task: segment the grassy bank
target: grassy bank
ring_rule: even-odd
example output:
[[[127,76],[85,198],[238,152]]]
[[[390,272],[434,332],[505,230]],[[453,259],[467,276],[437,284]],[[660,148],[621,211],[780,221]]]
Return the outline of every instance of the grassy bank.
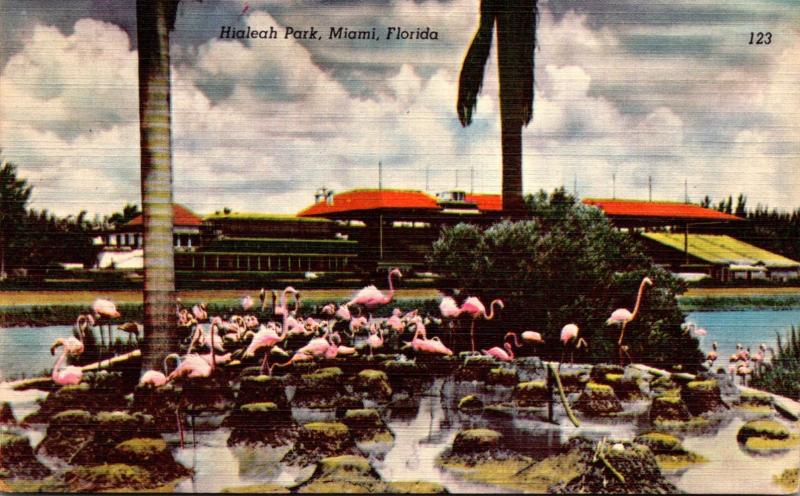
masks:
[[[728,295],[698,296],[686,295],[679,297],[679,305],[682,310],[687,312],[694,311],[732,311],[755,310],[787,310],[800,308],[800,293],[792,294],[774,294]]]
[[[88,310],[93,297],[87,300],[77,298],[73,295],[64,295],[58,302],[47,303],[0,305],[0,327],[65,325],[72,324],[80,313]],[[223,295],[218,292],[194,292],[181,296],[183,305],[190,306],[201,301],[207,302],[209,315],[229,315],[241,312],[240,297],[245,294],[250,294],[258,305],[258,291],[252,292],[237,292],[233,295]],[[407,290],[395,297],[393,304],[379,309],[374,316],[387,317],[396,306],[404,310],[416,308],[432,312],[438,305],[437,292],[430,290]],[[314,290],[302,292],[302,313],[308,315],[315,305],[322,305],[333,301],[344,302],[353,295],[353,290]],[[117,322],[132,321],[142,321],[143,307],[140,293],[137,302],[130,294],[116,294],[112,295],[122,316]]]

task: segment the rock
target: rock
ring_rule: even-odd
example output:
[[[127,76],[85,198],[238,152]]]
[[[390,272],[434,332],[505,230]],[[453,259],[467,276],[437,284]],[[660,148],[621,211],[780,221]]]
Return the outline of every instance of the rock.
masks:
[[[612,387],[604,384],[589,382],[574,405],[576,409],[588,415],[606,415],[620,412],[623,410],[619,400],[616,396]]]
[[[39,462],[34,453],[29,441],[28,437],[6,432],[0,432],[0,472],[8,472],[8,478],[33,479],[39,479],[50,475],[51,471]]]
[[[353,409],[346,412],[343,421],[348,427],[352,433],[356,441],[361,442],[365,442],[373,440],[393,440],[393,435],[375,409]]]
[[[478,381],[482,382],[486,380],[492,368],[497,367],[497,361],[492,357],[484,355],[478,356],[469,356],[464,360],[463,365],[457,368],[454,379],[457,381]]]
[[[38,411],[26,417],[25,423],[47,423],[52,416],[63,411],[79,409],[95,413],[103,410],[114,409],[127,409],[127,403],[122,390],[113,390],[106,384],[96,389],[91,387],[89,383],[84,382],[80,384],[64,386],[50,393],[40,407]]]
[[[468,395],[461,398],[458,404],[458,410],[470,413],[478,412],[482,410],[484,406],[483,402],[480,398],[475,395]]]
[[[650,384],[650,391],[658,395],[663,394],[670,392],[677,392],[679,387],[678,385],[667,376],[659,376],[652,380]]]
[[[224,425],[231,428],[231,433],[227,441],[228,446],[241,443],[246,444],[265,444],[271,446],[279,446],[294,441],[298,430],[298,426],[292,417],[290,411],[279,409],[275,403],[266,402],[244,404],[229,415],[226,419]]]
[[[787,493],[792,493],[796,494],[800,488],[800,468],[790,468],[785,470],[779,475],[774,475],[772,480],[785,489]]]
[[[649,415],[651,421],[661,420],[674,421],[687,421],[691,419],[691,415],[686,405],[680,396],[674,395],[663,395],[653,398]]]
[[[634,442],[647,446],[654,454],[686,454],[686,451],[677,437],[669,434],[658,432],[648,432],[635,437]]]
[[[252,403],[269,402],[274,403],[281,409],[288,409],[289,405],[285,391],[286,383],[283,377],[277,377],[265,375],[246,376],[241,379],[238,393],[236,397],[236,402],[237,406]]]
[[[392,389],[388,382],[388,378],[385,372],[379,370],[365,369],[360,372],[353,381],[354,391],[364,394],[368,398],[377,401],[388,401],[391,397],[392,393]]]
[[[404,361],[391,360],[382,362],[382,368],[386,373],[389,383],[393,390],[415,390],[424,380],[422,372],[419,366],[414,361]]]
[[[17,424],[11,405],[7,402],[3,402],[0,406],[0,425],[12,425],[12,426]]]
[[[348,427],[344,423],[336,422],[312,422],[303,425],[298,434],[298,438],[293,448],[287,455],[284,461],[303,465],[314,463],[325,457],[340,455],[358,455],[359,453]]]
[[[398,481],[396,482],[389,482],[386,487],[385,493],[406,494],[439,494],[448,493],[447,489],[442,485],[438,483],[425,481]]]
[[[164,482],[188,475],[190,471],[176,462],[163,439],[145,438],[134,438],[122,442],[116,445],[113,450],[109,453],[108,462],[140,466],[148,470],[154,482]]]
[[[172,432],[177,431],[176,412],[180,401],[179,392],[172,384],[168,384],[160,387],[155,387],[148,385],[138,386],[134,389],[133,402],[130,411],[152,416],[157,430],[161,433]]]
[[[488,429],[481,428],[477,429],[462,430],[457,433],[452,445],[452,453],[457,455],[464,454],[469,454],[499,449],[502,436],[499,432]]]
[[[336,413],[336,417],[340,419],[344,417],[347,411],[350,410],[360,409],[364,408],[364,402],[362,398],[346,395],[348,396],[342,396],[338,398],[335,404]]]
[[[296,492],[303,493],[377,493],[386,492],[386,484],[381,480],[379,475],[371,466],[368,460],[360,456],[342,455],[343,456],[328,457],[320,460],[314,473],[309,480],[298,487]]]
[[[600,363],[593,366],[590,371],[589,376],[592,382],[607,384],[606,379],[608,374],[612,374],[620,376],[623,376],[625,371],[623,367],[618,365],[606,363]]]
[[[36,448],[36,452],[41,455],[57,458],[69,462],[76,453],[86,444],[94,438],[95,421],[93,416],[86,410],[67,410],[53,416],[47,428],[46,435]]]
[[[64,480],[69,486],[71,492],[97,492],[103,490],[117,489],[124,488],[134,490],[139,490],[158,485],[148,470],[142,467],[120,463],[116,463],[85,467],[75,467],[64,474]]]
[[[490,369],[486,379],[487,385],[492,385],[513,386],[517,384],[518,380],[516,369],[511,369],[500,367]]]
[[[565,393],[582,392],[585,388],[586,384],[590,381],[589,376],[584,370],[565,370],[560,373],[559,378]]]
[[[344,378],[342,370],[337,367],[330,367],[317,370],[316,372],[302,375],[301,380],[297,387],[292,403],[298,406],[314,408],[325,408],[334,406],[339,397],[344,394]]]
[[[756,452],[768,452],[790,448],[800,445],[800,436],[793,434],[782,423],[772,420],[761,419],[749,421],[742,426],[737,434],[737,441],[742,444],[749,450]]]
[[[642,396],[641,390],[636,379],[632,377],[626,377],[621,374],[611,373],[607,373],[601,382],[604,384],[610,385],[619,399],[627,401],[631,400],[640,399]]]
[[[245,486],[240,486],[223,488],[220,492],[223,493],[252,494],[290,493],[290,490],[283,486],[276,484],[264,483],[266,484],[256,484]]]
[[[548,391],[545,381],[529,381],[516,384],[513,394],[513,400],[520,406],[526,407],[537,406],[541,406],[552,398]]]
[[[92,438],[82,445],[72,458],[73,463],[84,465],[105,463],[110,453],[114,447],[123,441],[136,438],[149,438],[160,439],[160,435],[154,424],[152,417],[138,413],[132,414],[120,411],[113,411],[109,412],[99,412],[94,418],[94,432]]]
[[[591,443],[579,447],[582,457],[581,473],[566,483],[557,484],[550,487],[550,492],[559,493],[582,493],[627,494],[653,493],[660,494],[678,493],[678,489],[663,476],[652,452],[646,446],[628,443],[622,443],[624,450],[612,449],[613,443],[607,443],[595,459],[594,455],[596,444]],[[608,465],[612,467],[624,480],[615,475]]]
[[[722,400],[719,386],[716,380],[705,380],[703,381],[690,381],[681,390],[681,396],[685,402],[688,409],[691,414],[696,416],[706,412],[728,407]]]

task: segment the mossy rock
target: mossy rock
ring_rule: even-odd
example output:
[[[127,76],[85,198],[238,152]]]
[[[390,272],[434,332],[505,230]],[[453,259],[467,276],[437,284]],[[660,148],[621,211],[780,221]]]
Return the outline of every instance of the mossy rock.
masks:
[[[457,433],[452,445],[452,453],[458,455],[489,451],[498,449],[503,435],[493,430],[483,428],[475,429],[462,430]]]
[[[71,492],[95,492],[112,489],[127,488],[139,490],[154,486],[156,482],[148,471],[142,467],[120,463],[116,463],[85,467],[75,467],[64,474],[64,481],[69,485]]]
[[[377,401],[386,401],[390,399],[393,391],[388,381],[388,377],[386,373],[380,370],[366,369],[358,373],[353,382],[354,391],[363,394],[370,399]]]
[[[664,395],[653,398],[650,409],[649,416],[651,421],[659,420],[674,421],[687,421],[691,419],[691,415],[686,405],[680,396]]]
[[[593,382],[589,382],[579,397],[574,406],[578,410],[587,415],[607,415],[623,411],[622,405],[616,396],[612,387],[608,385]]]
[[[650,432],[639,435],[633,441],[646,446],[655,454],[685,454],[686,452],[681,443],[680,439],[670,434],[659,432]]]
[[[773,476],[773,480],[788,492],[791,493],[797,493],[800,488],[800,468],[789,468],[791,469],[786,469],[779,475]]]
[[[382,369],[386,372],[390,385],[394,390],[403,389],[412,389],[419,385],[425,379],[421,369],[417,363],[413,361],[407,361],[387,360],[382,363]]]
[[[399,481],[395,482],[389,482],[386,487],[386,493],[405,494],[439,494],[448,493],[447,489],[442,485],[436,482],[420,481]]]
[[[513,393],[513,398],[516,403],[521,406],[539,406],[545,403],[551,399],[551,395],[548,390],[545,381],[530,381],[518,383],[516,386]]]
[[[484,405],[483,401],[475,395],[468,395],[463,397],[459,400],[458,407],[459,411],[471,412],[475,412],[483,410]]]
[[[358,409],[348,410],[345,414],[343,421],[351,430],[358,431],[379,429],[385,426],[377,410],[369,408],[370,409]]]
[[[171,384],[159,387],[146,386],[138,386],[134,389],[133,400],[130,411],[149,415],[153,417],[156,428],[160,433],[175,432],[177,428],[175,417],[175,411],[177,410],[180,399],[180,391]]]
[[[340,419],[343,418],[348,410],[355,410],[364,408],[364,403],[363,399],[355,396],[346,395],[338,398],[335,403],[336,417]]]
[[[567,482],[550,486],[550,492],[559,493],[585,493],[638,494],[643,493],[670,494],[679,492],[677,488],[663,476],[655,457],[649,448],[638,444],[609,442],[594,458],[595,442],[581,448],[584,464],[580,474]],[[612,448],[616,444],[620,444],[622,449]],[[618,473],[621,478],[614,474],[609,465]]]
[[[610,385],[619,399],[627,401],[630,400],[640,399],[642,395],[637,379],[633,377],[626,377],[622,374],[612,373],[607,373],[602,382],[604,384]]]
[[[276,484],[271,484],[267,483],[265,484],[258,484],[223,488],[220,492],[223,493],[256,494],[290,493],[291,491],[286,487]]]
[[[46,435],[35,449],[38,454],[68,461],[87,443],[94,438],[95,419],[87,410],[66,410],[53,416],[47,428]]]
[[[189,474],[189,470],[176,462],[163,439],[143,438],[135,438],[121,442],[109,453],[108,462],[140,466],[150,471],[154,481],[166,481],[175,479]]]
[[[510,369],[502,367],[498,367],[490,369],[485,382],[489,385],[513,386],[517,384],[518,380],[517,369]]]
[[[292,403],[299,406],[324,408],[333,406],[339,397],[345,393],[344,386],[344,376],[342,370],[337,367],[328,367],[316,371],[312,373],[302,375],[301,380],[297,387]]]
[[[667,391],[676,390],[679,386],[672,380],[667,376],[660,376],[653,379],[650,383],[650,390],[657,394],[661,394]]]
[[[51,471],[39,462],[34,453],[29,441],[28,437],[11,433],[3,432],[0,435],[0,471],[8,473],[7,478],[37,479],[50,475]]]
[[[566,393],[580,392],[584,390],[587,383],[590,382],[590,376],[584,370],[565,370],[558,375],[563,388]]]
[[[312,422],[303,425],[298,432],[298,438],[293,448],[287,455],[284,461],[304,465],[315,463],[323,458],[338,455],[354,455],[359,454],[350,430],[345,423],[337,422]]]
[[[107,460],[110,454],[118,444],[129,439],[142,438],[149,438],[160,439],[160,435],[154,424],[151,416],[139,413],[131,414],[120,411],[110,411],[106,412],[99,412],[94,418],[94,436],[83,444],[80,448],[72,457],[72,463],[84,465],[103,463]]]
[[[228,445],[241,444],[265,444],[271,446],[278,446],[286,444],[294,440],[297,434],[298,426],[292,417],[290,411],[281,409],[274,403],[270,402],[246,403],[226,417],[224,425],[231,427],[231,433],[227,441]]]
[[[39,410],[26,417],[25,423],[48,423],[53,415],[66,410],[82,409],[94,413],[104,410],[113,409],[127,409],[127,403],[122,390],[116,390],[105,387],[101,388],[94,388],[89,384],[85,382],[79,384],[63,386],[49,394],[40,406]]]
[[[498,362],[492,357],[484,355],[478,356],[469,356],[465,358],[463,364],[457,369],[454,377],[456,381],[477,381],[482,382],[486,381],[489,373],[492,369],[497,367]]]
[[[723,402],[719,385],[716,380],[710,379],[711,380],[693,381],[688,382],[681,390],[681,396],[684,400],[688,409],[691,414],[696,416],[709,411],[713,411],[720,408],[727,408],[727,405]]]
[[[321,459],[318,464],[314,473],[309,480],[298,487],[297,492],[302,493],[328,493],[332,492],[341,493],[370,493],[385,492],[386,484],[381,480],[379,475],[371,466],[368,460],[362,456],[352,455],[341,455]]]
[[[284,378],[265,375],[256,375],[252,376],[243,377],[240,382],[239,390],[236,397],[236,402],[238,406],[251,403],[266,402],[271,402],[276,404],[279,408],[284,409],[288,408],[288,402],[285,390],[286,382]]]
[[[791,431],[782,424],[773,420],[762,419],[749,421],[742,426],[737,434],[737,441],[743,444],[749,450],[766,452],[791,448],[800,445],[800,436],[791,433]]]
[[[11,404],[7,402],[3,402],[0,406],[0,425],[16,425],[17,422],[12,409]]]
[[[763,406],[772,406],[773,402],[771,395],[758,391],[742,391],[739,398],[737,404],[741,405],[745,404]]]
[[[486,419],[513,419],[515,416],[515,409],[511,403],[498,403],[487,405],[483,408],[483,414]]]
[[[589,376],[591,381],[601,383],[607,383],[608,378],[606,377],[610,374],[612,375],[623,376],[625,372],[624,368],[618,365],[606,363],[599,363],[601,364],[596,364],[590,369]]]

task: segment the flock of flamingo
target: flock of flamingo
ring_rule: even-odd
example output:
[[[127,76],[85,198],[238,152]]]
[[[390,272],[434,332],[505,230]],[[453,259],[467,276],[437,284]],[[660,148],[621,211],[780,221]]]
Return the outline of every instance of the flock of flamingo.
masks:
[[[455,324],[463,314],[470,318],[471,355],[478,355],[475,344],[476,321],[493,319],[496,311],[505,308],[500,299],[491,300],[488,313],[485,305],[476,297],[470,296],[459,306],[453,297],[444,296],[439,303],[440,316],[421,315],[417,309],[404,313],[396,307],[390,317],[381,321],[372,318],[375,309],[392,301],[395,292],[393,279],[402,277],[401,270],[394,268],[388,274],[389,289],[385,294],[373,285],[362,288],[352,299],[341,305],[330,303],[318,309],[316,317],[300,317],[301,293],[292,287],[286,287],[278,298],[277,292],[271,291],[271,318],[263,322],[255,315],[258,309],[252,297],[246,296],[240,300],[242,313],[226,318],[209,315],[205,304],[199,303],[188,309],[178,302],[177,315],[180,328],[184,330],[188,346],[182,356],[178,350],[164,359],[164,370],[148,370],[141,375],[140,384],[160,387],[178,379],[187,380],[210,377],[217,365],[260,358],[260,373],[271,375],[275,367],[285,367],[296,362],[355,355],[368,350],[370,355],[384,347],[388,335],[401,336],[408,331],[412,340],[402,342],[401,351],[410,348],[417,354],[449,356],[454,352],[437,336],[428,338],[426,328],[431,322],[446,323],[452,347]],[[74,336],[56,339],[51,348],[52,355],[59,346],[63,349],[52,370],[52,380],[59,385],[79,384],[82,377],[81,367],[63,366],[67,357],[80,355],[84,351],[83,336],[98,324],[103,343],[103,325],[108,325],[108,343],[112,340],[111,320],[121,316],[112,300],[99,298],[93,303],[91,312],[78,315]],[[535,331],[509,332],[504,335],[502,345],[480,350],[482,354],[507,363],[515,358],[514,348],[544,344],[542,334]],[[620,364],[624,365],[624,357],[633,362],[624,339],[625,327],[637,317],[645,288],[654,283],[646,276],[640,284],[633,311],[619,307],[605,323],[621,327],[618,341]],[[731,359],[730,373],[746,377],[764,358],[766,346],[762,344],[760,351],[752,355],[740,345]],[[560,338],[563,348],[560,365],[569,347],[573,361],[575,351],[589,345],[579,334],[579,326],[569,322],[561,328]],[[116,327],[138,340],[139,325],[129,322]],[[261,316],[268,315],[267,291],[262,289],[259,296]],[[685,330],[702,337],[706,331],[688,323]],[[709,368],[717,358],[715,341],[707,357]],[[271,356],[281,360],[270,364]],[[171,370],[166,365],[171,361],[175,363]]]

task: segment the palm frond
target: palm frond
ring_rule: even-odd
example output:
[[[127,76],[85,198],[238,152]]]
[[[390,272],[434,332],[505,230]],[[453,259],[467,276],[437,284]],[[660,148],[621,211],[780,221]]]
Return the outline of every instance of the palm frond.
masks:
[[[496,8],[494,0],[481,0],[479,26],[465,57],[459,79],[459,87],[457,105],[457,112],[462,126],[468,126],[472,120],[472,115],[477,103],[477,97],[482,87],[485,68],[491,48],[493,33],[493,28],[496,18]]]

